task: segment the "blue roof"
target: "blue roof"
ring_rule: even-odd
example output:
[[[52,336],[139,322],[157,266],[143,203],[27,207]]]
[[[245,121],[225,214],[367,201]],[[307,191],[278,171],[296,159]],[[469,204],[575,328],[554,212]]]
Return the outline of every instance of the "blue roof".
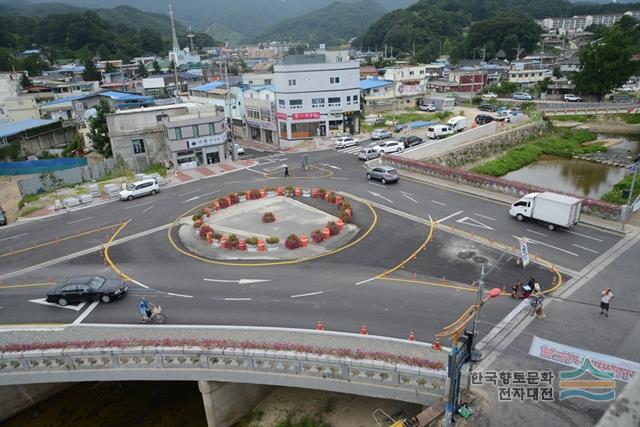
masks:
[[[3,138],[15,135],[26,130],[37,127],[51,124],[56,122],[55,120],[33,119],[27,119],[19,121],[0,125],[0,138]]]
[[[366,79],[360,81],[360,90],[364,90],[381,87],[391,85],[393,84],[393,81],[389,80],[379,79]]]
[[[79,99],[83,98],[87,95],[75,95],[71,96],[60,98],[45,104],[42,106],[47,106],[59,104],[63,103],[72,102]]]
[[[94,96],[92,95],[104,96],[108,97],[115,101],[142,101],[151,99],[152,97],[140,95],[141,94],[127,92],[113,91],[104,91],[93,94],[87,95],[84,97]]]
[[[257,91],[268,90],[274,92],[275,92],[275,85],[242,85],[245,87],[242,89],[252,89]]]
[[[225,83],[221,81],[215,81],[203,85],[190,88],[190,90],[201,91],[206,91],[216,89],[220,87],[225,85]]]

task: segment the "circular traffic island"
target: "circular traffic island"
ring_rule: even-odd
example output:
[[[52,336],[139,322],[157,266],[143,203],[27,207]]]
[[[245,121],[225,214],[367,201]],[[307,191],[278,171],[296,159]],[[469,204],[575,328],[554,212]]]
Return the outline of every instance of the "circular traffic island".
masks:
[[[375,214],[363,204],[342,199],[341,195],[316,189],[278,189],[251,190],[243,193],[236,193],[212,201],[189,218],[183,218],[178,225],[177,235],[184,250],[198,257],[221,262],[265,262],[290,261],[311,259],[336,252],[359,241],[373,225]]]

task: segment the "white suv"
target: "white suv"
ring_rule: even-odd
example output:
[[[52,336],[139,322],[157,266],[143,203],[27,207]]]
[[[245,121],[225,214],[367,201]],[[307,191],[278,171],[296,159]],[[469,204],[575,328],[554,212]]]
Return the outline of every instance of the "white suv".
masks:
[[[119,194],[121,200],[125,200],[129,201],[135,198],[150,194],[154,195],[160,191],[159,185],[155,179],[146,179],[144,180],[135,182],[127,185],[125,190],[122,190]]]
[[[402,152],[404,148],[404,143],[396,141],[390,141],[383,143],[379,144],[373,147],[374,150],[381,154],[383,153],[386,154],[393,153]]]
[[[346,148],[351,146],[355,146],[359,145],[359,140],[355,138],[351,137],[340,137],[335,140],[335,145],[336,149]]]
[[[581,102],[582,100],[580,97],[573,94],[565,94],[563,98],[565,102]]]

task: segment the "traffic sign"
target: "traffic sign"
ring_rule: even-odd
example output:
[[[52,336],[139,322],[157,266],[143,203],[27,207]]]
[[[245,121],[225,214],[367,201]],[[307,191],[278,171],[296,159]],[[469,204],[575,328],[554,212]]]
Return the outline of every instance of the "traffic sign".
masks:
[[[519,239],[519,245],[521,253],[523,267],[525,267],[530,263],[530,259],[528,251],[527,239],[526,237],[522,237],[520,238]]]

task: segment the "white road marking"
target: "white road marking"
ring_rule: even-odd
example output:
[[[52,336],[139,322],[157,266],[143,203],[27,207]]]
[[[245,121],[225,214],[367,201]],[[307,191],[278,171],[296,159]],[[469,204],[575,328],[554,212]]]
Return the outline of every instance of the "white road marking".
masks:
[[[267,173],[258,171],[250,168],[247,168],[246,170],[259,174],[266,177]]]
[[[435,222],[439,223],[438,224],[443,222],[464,212],[465,211],[461,210],[459,211],[454,213]]]
[[[155,206],[153,205],[149,206],[149,207],[144,209],[142,212],[143,213],[145,213],[152,209]]]
[[[400,193],[404,195],[413,196],[413,195],[414,194],[410,193],[403,191],[399,191]]]
[[[68,222],[66,223],[68,224],[72,224],[81,222],[86,221],[94,218],[92,217],[87,217],[85,218],[84,218]]]
[[[336,180],[347,180],[350,178],[342,177],[332,177],[329,179]]]
[[[576,235],[589,239],[600,242],[603,242],[603,240],[587,235],[573,231],[569,230],[566,230],[566,232],[572,234]]]
[[[214,191],[200,195],[200,197],[204,197],[215,194],[220,192],[220,190],[216,190]],[[241,182],[243,181],[238,181]]]
[[[72,324],[75,325],[80,324],[100,303],[99,301],[94,301]]]
[[[319,163],[319,165],[320,165],[331,168],[336,170],[340,170],[342,169],[338,167],[330,164],[324,163]]]
[[[268,172],[272,172],[277,170],[285,168],[284,167],[284,165],[280,165],[275,167],[269,168],[264,168],[263,170]]]
[[[547,235],[543,233],[538,232],[530,229],[527,229],[525,230],[531,233],[539,235],[543,237],[547,237]]]
[[[43,305],[55,307],[65,309],[76,311],[80,311],[86,304],[86,302],[80,303],[79,305],[75,306],[71,305],[63,306],[60,305],[55,303],[47,302],[45,298],[39,298],[41,299],[37,299],[29,300],[29,302],[30,302]]]
[[[359,285],[367,283],[376,279],[377,277],[377,276],[366,280],[365,280],[355,283],[356,286],[360,286]]]
[[[249,284],[255,283],[266,282],[270,281],[270,279],[241,279],[237,280],[221,279],[215,279],[205,278],[202,280],[210,282],[231,283],[236,283],[240,285]]]
[[[23,234],[8,237],[1,239],[0,240],[1,241],[9,240],[24,236],[28,235],[28,233],[21,233]]]
[[[234,181],[226,182],[222,183],[226,185],[228,184],[231,184],[242,183],[245,181],[240,180],[238,181]]]
[[[405,194],[402,195],[407,198],[417,204],[419,202],[413,198],[409,195]]]
[[[139,207],[142,206],[148,205],[154,203],[153,201],[148,201],[150,202],[146,202],[138,204],[131,206],[125,207],[125,210],[134,209]]]
[[[193,296],[181,294],[173,293],[171,293],[169,291],[168,295],[179,297],[189,298],[193,298]]]
[[[435,200],[431,200],[432,203],[444,206],[449,206],[446,204]]]
[[[475,215],[482,218],[494,221],[496,221],[496,219],[494,218],[479,214],[475,213],[473,214]]]
[[[186,203],[200,199],[200,196],[195,196],[193,197],[185,200],[181,203]]]
[[[132,279],[128,280],[146,289],[150,289],[148,288],[150,287],[143,284],[136,280]]]
[[[538,244],[569,254],[578,257],[579,255],[573,252],[548,244],[528,238],[527,237],[527,242],[531,244]],[[512,237],[519,240],[521,238],[520,237],[513,235],[512,236]]]
[[[601,253],[597,251],[586,247],[575,244],[571,245],[573,246],[587,251],[597,254],[599,254]]]
[[[224,298],[225,301],[250,301],[253,299],[251,298]]]
[[[494,228],[480,222],[472,218],[468,217],[464,217],[460,219],[455,222],[484,229],[492,230],[496,230]]]
[[[180,197],[195,193],[201,190],[199,187],[198,189],[197,189],[187,192],[179,194],[178,193],[178,197]]]
[[[371,191],[367,191],[372,195],[378,197],[388,202],[393,204],[394,202],[391,200],[377,193]]]
[[[384,185],[369,181],[369,184],[372,185],[377,186],[381,188],[386,188],[386,186],[384,186]]]
[[[292,295],[291,298],[296,298],[310,296],[322,294],[325,292],[323,291],[317,291],[319,292],[305,293],[307,294]]]

